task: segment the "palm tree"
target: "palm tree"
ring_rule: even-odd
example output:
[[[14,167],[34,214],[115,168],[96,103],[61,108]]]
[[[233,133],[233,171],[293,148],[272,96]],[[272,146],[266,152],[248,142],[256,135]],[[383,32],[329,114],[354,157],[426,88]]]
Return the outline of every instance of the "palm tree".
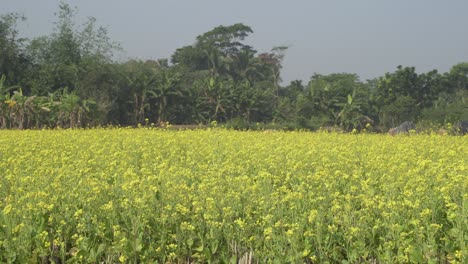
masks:
[[[264,79],[264,76],[259,68],[263,66],[258,59],[254,56],[255,52],[249,49],[245,49],[240,51],[234,59],[232,65],[231,74],[233,78],[236,82],[239,81],[249,80],[250,84],[254,84],[258,80]]]

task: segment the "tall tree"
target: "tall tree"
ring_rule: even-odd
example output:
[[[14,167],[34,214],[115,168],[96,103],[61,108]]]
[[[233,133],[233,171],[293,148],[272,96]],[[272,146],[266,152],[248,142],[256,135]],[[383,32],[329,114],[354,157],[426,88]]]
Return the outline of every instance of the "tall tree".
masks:
[[[77,12],[74,8],[64,2],[60,2],[54,30],[50,36],[45,36],[33,39],[27,49],[28,54],[32,61],[33,67],[28,84],[32,92],[36,94],[46,94],[57,90],[66,87],[72,91],[77,90],[81,96],[86,95],[93,91],[97,90],[101,86],[91,84],[85,79],[90,76],[89,72],[94,70],[100,65],[104,65],[112,62],[113,51],[118,50],[118,45],[113,42],[108,38],[106,29],[101,27],[96,27],[96,20],[93,18],[89,18],[80,29],[74,22]],[[86,85],[80,84],[83,81]]]
[[[393,127],[404,121],[416,121],[420,116],[421,110],[425,107],[429,107],[436,98],[441,88],[441,79],[439,74],[435,70],[424,74],[417,74],[414,67],[406,67],[398,66],[394,73],[386,73],[385,76],[379,78],[376,88],[376,104],[379,105],[379,118],[382,124],[387,127]]]
[[[450,90],[448,91],[454,92],[458,90],[468,90],[468,62],[463,62],[465,63],[459,63],[453,66],[448,73],[448,78]]]
[[[179,48],[172,56],[172,62],[175,64],[181,64],[193,70],[209,70],[213,76],[230,74],[233,69],[232,65],[241,52],[254,53],[256,52],[248,45],[241,43],[249,34],[253,32],[250,27],[239,23],[229,26],[219,26],[197,37],[194,45]]]
[[[240,23],[229,26],[219,26],[197,37],[197,41],[196,45],[203,48],[208,47],[213,47],[220,51],[221,54],[225,56],[235,56],[243,50],[252,50],[252,48],[248,45],[243,44],[242,41],[250,34],[254,32],[250,27]]]
[[[0,16],[0,77],[5,74],[6,78],[3,84],[11,86],[19,84],[24,76],[24,69],[28,67],[29,62],[24,52],[25,39],[18,37],[17,23],[26,19],[24,17],[17,14],[12,13]]]

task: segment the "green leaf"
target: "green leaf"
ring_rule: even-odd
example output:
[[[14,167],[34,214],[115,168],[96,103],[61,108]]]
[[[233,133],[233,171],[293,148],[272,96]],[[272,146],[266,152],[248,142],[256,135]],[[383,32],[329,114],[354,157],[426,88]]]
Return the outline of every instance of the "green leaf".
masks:
[[[203,244],[202,244],[198,247],[194,248],[194,251],[201,252],[203,252],[204,248]]]
[[[351,105],[353,101],[353,97],[349,94],[348,93],[347,98],[348,104]]]
[[[211,252],[214,254],[216,254],[219,244],[218,241],[215,240],[211,245]]]
[[[101,243],[98,248],[96,254],[97,258],[98,257],[104,253],[106,249],[106,244]]]
[[[186,243],[187,243],[188,247],[191,248],[194,243],[193,239],[191,238],[189,238]]]

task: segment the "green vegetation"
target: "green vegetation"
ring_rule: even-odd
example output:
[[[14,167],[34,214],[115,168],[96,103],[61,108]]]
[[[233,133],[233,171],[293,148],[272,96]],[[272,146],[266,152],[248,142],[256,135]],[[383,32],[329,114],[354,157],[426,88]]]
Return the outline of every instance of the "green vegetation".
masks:
[[[449,72],[441,73],[434,71],[418,74],[413,67],[398,66],[396,71],[371,80],[363,81],[355,74],[337,73],[326,75],[314,74],[306,85],[296,80],[287,85],[281,85],[281,75],[282,62],[288,47],[274,47],[268,52],[259,53],[252,47],[244,44],[244,40],[253,33],[253,29],[243,24],[217,27],[196,37],[194,44],[175,49],[170,59],[115,61],[113,55],[121,48],[109,38],[106,29],[98,26],[96,20],[92,18],[82,25],[76,25],[74,21],[76,10],[61,2],[54,29],[50,35],[27,40],[18,37],[17,24],[26,19],[13,13],[0,16],[0,128],[83,127],[115,124],[135,126],[147,122],[159,125],[168,122],[172,124],[209,124],[214,121],[238,128],[254,128],[259,124],[279,127],[316,129],[323,127],[336,127],[348,131],[354,129],[361,130],[364,125],[360,122],[364,116],[372,119],[374,129],[384,131],[406,120],[424,124],[431,123],[437,126],[468,119],[468,63],[455,64]]]
[[[144,129],[2,130],[0,136],[0,263],[156,263],[468,263],[468,182],[466,178],[468,167],[468,137],[453,137],[433,135],[391,136],[375,134],[351,134],[263,131],[232,131],[218,128],[205,130],[183,131]]]

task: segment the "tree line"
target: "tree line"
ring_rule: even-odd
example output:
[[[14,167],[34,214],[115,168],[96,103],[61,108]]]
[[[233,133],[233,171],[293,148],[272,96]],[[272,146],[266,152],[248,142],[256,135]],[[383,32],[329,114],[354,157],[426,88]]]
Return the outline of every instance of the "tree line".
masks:
[[[385,130],[407,120],[441,126],[445,124],[468,119],[468,62],[456,64],[448,72],[440,73],[436,70],[418,74],[415,68],[398,66],[395,71],[370,80],[362,81],[358,75],[350,73],[313,74],[307,84],[297,79],[286,85],[281,84],[281,72],[283,59],[288,47],[274,47],[268,52],[259,52],[243,42],[253,31],[251,27],[240,23],[227,26],[219,26],[198,36],[192,44],[176,49],[170,58],[155,60],[135,60],[117,61],[114,55],[121,50],[120,46],[109,38],[106,28],[98,26],[95,18],[89,18],[84,24],[76,25],[76,10],[67,4],[60,3],[54,29],[50,35],[29,39],[20,38],[17,27],[25,18],[17,14],[4,14],[0,18],[0,128],[89,127],[105,125],[172,124],[210,124],[214,122],[237,128],[249,128],[268,127],[318,129],[322,127],[338,127],[344,130],[363,129],[363,119],[372,121],[374,129]]]

